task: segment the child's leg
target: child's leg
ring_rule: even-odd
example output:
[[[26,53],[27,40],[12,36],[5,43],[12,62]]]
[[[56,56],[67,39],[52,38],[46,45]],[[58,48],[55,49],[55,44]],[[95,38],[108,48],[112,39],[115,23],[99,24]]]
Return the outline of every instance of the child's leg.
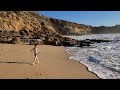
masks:
[[[37,56],[36,57],[37,62],[39,65],[39,60]]]
[[[35,55],[34,60],[34,62],[32,64],[34,65],[36,62],[37,60]]]

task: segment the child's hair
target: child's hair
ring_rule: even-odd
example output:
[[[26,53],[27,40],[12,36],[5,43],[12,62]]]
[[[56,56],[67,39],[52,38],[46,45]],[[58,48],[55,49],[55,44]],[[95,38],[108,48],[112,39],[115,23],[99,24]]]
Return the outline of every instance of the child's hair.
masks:
[[[34,44],[36,46],[39,44]]]

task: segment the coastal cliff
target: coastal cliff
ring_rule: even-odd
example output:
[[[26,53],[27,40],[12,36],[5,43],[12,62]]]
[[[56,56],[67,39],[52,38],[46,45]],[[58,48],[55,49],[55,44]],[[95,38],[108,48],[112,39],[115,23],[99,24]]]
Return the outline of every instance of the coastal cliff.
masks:
[[[35,11],[0,11],[0,42],[5,42],[7,41],[12,42],[8,40],[10,40],[10,37],[12,41],[15,42],[15,40],[19,40],[24,38],[26,37],[32,39],[41,39],[43,44],[52,45],[56,45],[71,46],[78,45],[76,46],[81,46],[88,45],[89,47],[89,43],[84,41],[80,42],[76,40],[66,37],[61,36],[64,35],[75,35],[96,34],[113,33],[120,33],[120,25],[113,26],[109,27],[103,26],[98,27],[94,27],[89,25],[80,24],[73,22],[57,19],[47,17],[43,15],[39,14]],[[12,37],[18,37],[21,39],[16,39]]]
[[[58,33],[62,34],[63,35],[76,35],[85,34],[89,34],[92,28],[90,27],[92,26],[83,25],[85,24],[80,24],[68,21],[56,19],[50,18],[50,20],[52,24]]]
[[[24,29],[29,33],[34,32],[36,30],[42,33],[42,34],[46,34],[46,33],[50,34],[57,33],[55,34],[70,35],[76,35],[87,34],[91,34],[108,33],[119,33],[120,31],[120,25],[113,26],[109,27],[105,26],[95,27],[88,25],[80,24],[73,22],[62,20],[46,17],[34,11],[0,11],[0,30],[9,30],[7,31],[12,30],[17,31],[24,30]]]
[[[115,33],[120,33],[120,25],[117,25],[113,26],[107,26],[93,27],[93,29],[91,31],[92,34],[102,34]]]

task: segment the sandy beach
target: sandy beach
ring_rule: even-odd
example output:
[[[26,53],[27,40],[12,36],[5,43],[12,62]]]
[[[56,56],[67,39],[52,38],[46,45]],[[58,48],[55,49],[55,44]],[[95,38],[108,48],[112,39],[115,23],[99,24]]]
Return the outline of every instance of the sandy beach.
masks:
[[[32,51],[31,53],[27,53],[33,48],[33,45],[23,45],[5,44],[0,44],[0,79],[98,79],[98,77],[94,74],[88,71],[86,67],[78,62],[78,61],[69,60],[69,54],[68,54],[64,51],[64,47],[44,45],[39,45],[40,53],[38,56],[40,60],[40,64],[36,65],[31,65],[32,62],[34,57]]]

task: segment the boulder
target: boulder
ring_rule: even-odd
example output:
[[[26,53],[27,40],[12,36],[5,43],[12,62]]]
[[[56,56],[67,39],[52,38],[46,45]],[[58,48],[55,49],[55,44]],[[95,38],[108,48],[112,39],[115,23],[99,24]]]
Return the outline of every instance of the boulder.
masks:
[[[11,43],[16,44],[21,44],[21,41],[19,37],[14,37],[11,41]]]

